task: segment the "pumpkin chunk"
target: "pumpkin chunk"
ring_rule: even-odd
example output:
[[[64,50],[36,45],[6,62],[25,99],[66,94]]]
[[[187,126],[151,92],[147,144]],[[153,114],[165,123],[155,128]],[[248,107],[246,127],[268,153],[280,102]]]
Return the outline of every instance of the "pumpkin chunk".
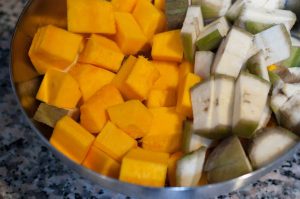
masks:
[[[85,47],[79,58],[79,62],[81,63],[92,64],[105,69],[109,70],[113,72],[117,72],[119,69],[124,58],[124,55],[119,48],[115,42],[105,37],[98,35],[93,34],[87,42]]]
[[[141,50],[146,44],[147,43],[147,39],[136,21],[132,15],[133,14],[122,12],[116,12],[115,15],[117,27],[117,33],[115,37],[116,41],[123,53],[127,55],[134,54],[135,54]]]
[[[182,124],[184,117],[175,111],[175,107],[168,108],[162,107],[164,108],[157,108],[149,109],[153,116],[153,120],[152,125],[148,134],[143,137],[142,142],[142,147],[148,150],[161,152],[172,153],[180,150],[182,138]]]
[[[167,176],[168,174],[168,179],[170,186],[176,186],[176,174],[177,162],[183,155],[183,153],[181,152],[175,152],[177,153],[173,153],[170,157],[168,163],[168,169]]]
[[[138,149],[133,149],[124,157],[122,162],[119,180],[140,185],[158,187],[164,187],[167,171],[168,161],[169,155],[166,153],[155,152],[149,151],[143,149],[137,148]]]
[[[87,131],[72,119],[68,116],[66,116],[59,120],[54,129],[54,131],[50,139],[50,143],[58,150],[66,156],[75,162],[79,164],[83,163],[82,162],[85,158],[95,138]]]
[[[165,107],[169,107],[176,106],[177,92],[175,89],[152,89],[149,94],[147,99],[146,104],[148,108]]]
[[[120,164],[112,158],[96,147],[94,146],[92,146],[85,159],[82,165],[92,170],[105,176],[111,177],[114,178],[118,178],[120,170]]]
[[[95,141],[94,146],[98,148],[103,151],[114,159],[120,162],[125,154],[131,149],[135,147],[137,147],[137,143],[134,139],[110,122],[107,122],[105,126],[97,137]]]
[[[80,48],[82,44],[82,36],[74,34],[60,28],[56,27],[52,25],[50,25],[40,28],[39,28],[33,39],[33,41],[28,54],[30,58],[32,63],[39,74],[45,74],[48,69],[52,68],[56,68],[62,70],[64,70],[70,66],[75,60],[79,52]]]
[[[155,35],[153,39],[153,45],[151,54],[154,60],[166,61],[181,62],[183,58],[183,48],[181,40],[180,31],[181,30],[174,30],[170,31],[161,33]]]
[[[116,105],[108,108],[107,111],[112,122],[129,135],[135,139],[140,138],[144,136],[149,132],[152,122],[153,117],[150,111],[138,100],[131,100],[122,104]]]
[[[36,97],[37,99],[46,103],[50,105],[55,106],[59,108],[71,109],[75,108],[77,104],[81,97],[81,94],[78,83],[76,81],[70,74],[54,69],[49,69],[46,73],[44,77]]]
[[[137,0],[113,0],[111,1],[113,6],[116,11],[125,12],[132,12],[132,11],[134,8],[136,4]]]
[[[69,72],[77,81],[79,83],[80,89],[82,93],[83,101],[86,101],[92,96],[101,88],[105,85],[111,83],[111,82],[115,76],[115,74],[109,71],[92,65],[86,64],[77,64],[77,65],[71,68]]]
[[[158,89],[177,89],[179,82],[179,68],[177,65],[177,63],[171,62],[154,61],[152,62],[157,69],[159,71],[160,75],[159,79],[154,83],[153,88]]]
[[[81,113],[80,120],[81,125],[90,132],[93,133],[98,133],[101,131],[105,124],[108,120],[108,116],[106,112],[106,110],[108,107],[123,103],[124,102],[122,96],[118,90],[117,88],[110,84],[104,86],[99,90],[86,102],[82,105],[80,109]]]
[[[116,29],[114,16],[113,7],[111,3],[104,0],[88,0],[88,4],[86,0],[67,0],[67,10],[68,26],[68,30],[72,32],[83,33],[93,33],[112,34],[116,34]]]
[[[198,76],[192,73],[188,73],[179,84],[178,93],[177,106],[176,108],[177,112],[178,112],[185,115],[190,118],[194,117],[193,116],[191,100],[190,93],[190,89],[196,84],[200,82],[201,82],[202,79]]]

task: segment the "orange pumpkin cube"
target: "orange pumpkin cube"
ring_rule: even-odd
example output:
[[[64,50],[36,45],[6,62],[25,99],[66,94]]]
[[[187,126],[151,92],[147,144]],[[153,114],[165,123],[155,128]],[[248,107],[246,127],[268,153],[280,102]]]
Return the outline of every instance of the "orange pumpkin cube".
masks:
[[[59,151],[69,158],[80,165],[82,162],[85,158],[95,138],[87,131],[72,119],[68,116],[63,117],[60,121],[58,121],[55,127],[52,135],[50,139],[50,143]]]
[[[153,117],[150,111],[138,100],[131,100],[122,104],[116,105],[108,108],[107,111],[110,118],[112,122],[129,135],[134,139],[143,137],[144,136],[148,133],[152,124]]]
[[[193,73],[194,71],[194,66],[188,61],[183,61],[179,66],[179,82],[182,82],[185,77],[188,73]]]
[[[124,82],[124,87],[128,88],[123,92],[128,99],[134,99],[145,100],[147,97],[152,87],[155,82],[160,76],[159,71],[155,68],[153,64],[143,57],[141,55],[137,60],[129,74]],[[130,92],[125,92],[128,90]]]
[[[44,77],[36,97],[37,99],[46,103],[53,106],[60,108],[71,109],[75,108],[81,97],[81,92],[79,88],[79,86],[77,82],[70,74],[54,69],[49,69],[46,73]]]
[[[148,108],[167,107],[177,106],[176,105],[177,95],[177,90],[173,89],[152,89],[149,94],[147,99],[146,104]]]
[[[153,116],[153,121],[149,133],[143,137],[142,142],[142,147],[148,150],[160,152],[172,153],[180,150],[182,139],[182,124],[185,117],[175,111],[175,107],[169,108],[161,107],[163,108],[155,108],[149,109]]]
[[[132,13],[135,19],[136,19],[142,30],[150,43],[154,35],[155,34],[162,31],[166,22],[166,18],[164,14],[158,9],[148,0],[138,0],[136,5]]]
[[[190,90],[193,86],[202,81],[201,77],[192,73],[188,73],[179,84],[178,93],[177,105],[176,108],[177,112],[178,112],[190,118],[194,117],[193,116],[192,107],[191,101]]]
[[[117,72],[119,69],[124,58],[124,55],[119,48],[115,42],[105,37],[98,35],[92,35],[89,40],[88,40],[84,49],[79,58],[79,62],[82,63],[92,64],[105,69],[109,70],[113,72]]]
[[[121,162],[122,159],[125,154],[131,149],[135,147],[137,147],[137,143],[134,139],[110,122],[107,122],[105,126],[97,137],[93,145],[107,154],[111,157],[119,162]]]
[[[39,28],[33,39],[33,41],[28,54],[30,58],[32,63],[39,74],[45,74],[48,69],[52,68],[56,68],[62,70],[64,70],[70,66],[75,60],[79,52],[80,48],[82,44],[82,36],[74,34],[60,28],[56,27],[52,25],[50,25],[40,28]]]
[[[111,1],[113,6],[116,11],[125,12],[132,12],[132,11],[134,8],[136,4],[137,0],[113,0]]]
[[[83,101],[86,101],[91,97],[101,88],[105,85],[111,83],[111,82],[115,76],[115,74],[109,71],[92,65],[86,64],[77,64],[77,65],[71,68],[69,72],[77,81],[79,83],[80,89],[82,93]]]
[[[183,56],[183,48],[181,40],[180,31],[181,30],[174,30],[170,31],[161,33],[155,35],[153,39],[153,44],[151,54],[154,60],[166,61],[181,62],[182,62]]]
[[[177,162],[183,155],[183,153],[181,152],[175,152],[177,153],[173,153],[170,157],[168,163],[168,172],[167,170],[168,179],[170,186],[176,186],[176,174]]]
[[[117,88],[110,84],[104,86],[99,90],[87,101],[80,107],[81,114],[80,118],[80,122],[82,126],[90,132],[93,133],[98,133],[101,131],[105,124],[108,120],[108,116],[106,112],[107,108],[124,102],[121,94],[118,90]]]
[[[120,170],[120,164],[115,160],[93,145],[87,155],[82,165],[92,170],[105,176],[111,177],[114,178],[118,178]]]
[[[136,21],[132,15],[133,14],[122,12],[116,12],[115,14],[117,29],[117,33],[115,37],[115,39],[120,48],[124,54],[128,55],[132,54],[136,54],[138,52],[144,47],[147,42],[147,39]]]
[[[167,0],[154,0],[154,6],[162,11],[166,10],[165,9],[165,1]]]
[[[121,169],[119,179],[124,182],[132,183],[145,186],[160,187],[164,187],[167,173],[168,161],[169,155],[166,153],[155,152],[144,150],[145,149],[136,148],[129,151],[123,159],[121,166]]]
[[[179,68],[177,65],[177,63],[172,62],[154,61],[152,62],[157,69],[159,71],[160,75],[159,79],[154,83],[153,88],[156,89],[175,89],[177,90],[179,83]]]
[[[86,0],[67,0],[67,12],[68,26],[68,30],[72,32],[83,33],[93,33],[112,34],[116,34],[116,29],[114,16],[113,7],[111,3],[107,1],[103,0],[88,0],[88,4]]]

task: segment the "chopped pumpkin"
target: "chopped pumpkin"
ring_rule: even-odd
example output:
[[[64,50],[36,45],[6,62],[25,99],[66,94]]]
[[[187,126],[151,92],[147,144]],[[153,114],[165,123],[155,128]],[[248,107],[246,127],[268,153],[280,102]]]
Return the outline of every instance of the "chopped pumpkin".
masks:
[[[154,35],[155,34],[162,31],[166,22],[166,18],[164,14],[159,10],[148,0],[138,0],[136,5],[133,11],[133,15],[141,27],[142,30],[150,43]]]
[[[118,71],[124,58],[124,55],[119,48],[115,42],[105,37],[98,35],[93,34],[87,42],[85,47],[82,53],[80,54],[79,58],[79,62],[82,63],[92,64],[114,72]]]
[[[113,6],[116,11],[125,12],[132,12],[136,4],[136,2],[139,0],[113,0],[111,1]]]
[[[93,33],[112,34],[116,34],[116,29],[114,16],[113,7],[111,3],[107,1],[103,0],[88,0],[88,4],[86,0],[67,0],[67,12],[68,26],[68,30],[72,32],[83,33]]]
[[[154,83],[153,88],[158,89],[175,89],[177,90],[179,82],[179,68],[177,65],[177,63],[172,62],[154,61],[152,62],[157,69],[159,71],[160,75],[159,79]]]
[[[122,159],[125,154],[131,149],[135,147],[137,147],[137,143],[134,139],[110,122],[107,122],[101,132],[97,137],[93,145],[103,151],[111,157],[119,162],[121,162]]]
[[[56,68],[62,70],[64,70],[70,66],[75,60],[79,52],[80,48],[82,44],[82,36],[74,34],[60,28],[56,27],[52,25],[49,25],[38,29],[37,33],[35,35],[28,54],[30,58],[32,63],[39,74],[45,74],[48,69],[52,68]]]
[[[176,186],[176,172],[177,162],[183,155],[183,153],[181,152],[175,152],[177,153],[173,153],[170,157],[168,163],[168,169],[167,176],[168,174],[168,179],[170,186]]]
[[[82,165],[92,170],[105,176],[111,177],[114,178],[118,178],[120,170],[120,165],[117,161],[110,157],[102,151],[96,147],[94,146],[92,146],[85,159]]]
[[[153,64],[143,57],[141,55],[137,60],[131,71],[127,77],[125,82],[124,83],[127,88],[129,88],[129,90],[133,91],[133,95],[131,97],[131,92],[129,92],[126,96],[127,98],[132,99],[137,99],[142,100],[146,99],[148,95],[150,90],[155,82],[159,77],[160,76],[159,72],[153,65]]]
[[[90,132],[93,133],[98,133],[101,131],[105,124],[108,120],[108,116],[106,112],[106,110],[108,107],[123,103],[124,102],[121,94],[118,90],[117,88],[110,84],[104,86],[99,90],[86,102],[82,105],[80,109],[81,113],[80,120],[81,125]]]
[[[160,9],[162,11],[166,10],[165,9],[165,1],[167,0],[154,0],[154,4],[156,8]]]
[[[46,103],[53,106],[60,108],[72,109],[75,108],[81,97],[81,93],[77,82],[70,74],[54,69],[49,69],[46,73],[44,77],[36,97],[37,99]]]
[[[151,54],[154,60],[166,61],[181,62],[182,62],[183,56],[183,48],[181,40],[180,31],[181,30],[174,30],[170,31],[161,33],[155,35],[153,39],[153,45]]]
[[[92,96],[101,88],[105,85],[111,83],[111,82],[115,76],[115,74],[109,71],[92,65],[86,64],[78,64],[76,65],[70,69],[69,73],[76,79],[79,84],[81,92],[82,92],[83,101],[86,101]]]
[[[138,24],[134,18],[131,13],[120,12],[116,12],[115,14],[117,29],[117,33],[115,39],[120,48],[124,54],[128,55],[132,54],[136,54],[138,52],[146,45],[147,41],[147,39]]]
[[[68,116],[66,116],[57,122],[52,135],[50,139],[50,143],[59,151],[69,158],[75,162],[79,164],[81,164],[85,158],[95,138],[87,131],[72,119]]]
[[[194,71],[194,66],[188,61],[183,61],[179,66],[179,82],[183,82],[183,80],[188,73],[193,73]]]
[[[176,112],[175,107],[169,108],[161,107],[163,108],[155,108],[149,109],[153,116],[153,121],[149,133],[143,137],[142,142],[142,147],[148,150],[161,152],[172,153],[180,150],[182,138],[182,124],[184,117],[180,114]]]
[[[146,104],[148,108],[165,107],[169,107],[176,106],[177,92],[175,89],[152,89],[149,94],[147,99]]]
[[[143,149],[138,148],[130,150],[123,160],[121,166],[121,168],[119,180],[126,182],[140,185],[158,187],[162,187],[165,185],[165,181],[167,173],[168,160],[169,156],[167,153],[154,152],[145,150]]]
[[[187,73],[189,74],[186,74],[182,81],[183,82],[180,82],[178,90],[178,96],[176,110],[180,113],[187,116],[187,117],[192,118],[193,116],[191,100],[190,94],[190,90],[193,86],[201,81],[201,78],[198,76],[192,73]]]
[[[135,139],[140,138],[146,135],[149,131],[152,124],[153,117],[150,111],[138,100],[130,100],[126,102],[125,103],[113,106],[108,108],[107,111],[112,122],[129,135]]]

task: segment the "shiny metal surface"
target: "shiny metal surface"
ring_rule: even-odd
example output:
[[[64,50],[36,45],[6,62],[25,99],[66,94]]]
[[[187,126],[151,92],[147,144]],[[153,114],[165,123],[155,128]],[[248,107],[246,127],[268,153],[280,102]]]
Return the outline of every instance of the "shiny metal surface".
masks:
[[[51,129],[39,124],[35,123],[30,119],[36,108],[35,103],[26,103],[23,102],[24,97],[34,99],[34,91],[27,93],[28,96],[24,96],[24,93],[17,89],[22,83],[38,77],[27,55],[32,38],[38,27],[48,24],[53,24],[62,27],[66,27],[66,0],[33,0],[28,3],[23,12],[16,27],[14,36],[11,45],[11,64],[10,68],[11,76],[11,82],[20,107],[31,127],[53,153],[72,169],[76,171],[81,175],[99,184],[104,187],[129,196],[144,198],[200,198],[217,196],[221,194],[231,192],[259,179],[261,177],[282,164],[282,162],[292,156],[300,147],[300,143],[275,161],[260,169],[232,180],[220,183],[200,187],[190,188],[181,187],[167,188],[156,188],[144,187],[121,182],[117,180],[105,177],[91,171],[71,161],[49,144],[48,139],[51,134]],[[287,0],[286,7],[292,10],[300,17],[300,0]],[[300,39],[300,27],[298,23],[292,34]]]

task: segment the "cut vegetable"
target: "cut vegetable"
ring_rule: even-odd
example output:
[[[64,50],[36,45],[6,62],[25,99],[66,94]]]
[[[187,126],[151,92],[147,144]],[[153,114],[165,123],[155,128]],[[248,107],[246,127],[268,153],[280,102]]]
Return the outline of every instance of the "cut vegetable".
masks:
[[[299,115],[300,107],[300,96],[298,93],[290,98],[280,107],[279,112],[279,116],[280,124],[284,127],[298,134],[300,133],[300,119]]]
[[[299,137],[287,130],[283,128],[279,127],[276,127],[272,128],[267,128],[263,129],[259,132],[258,136],[254,138],[253,143],[249,151],[249,157],[252,164],[254,168],[260,168],[271,162],[291,148],[293,146],[298,143]]]
[[[185,58],[191,62],[193,62],[196,48],[195,45],[196,40],[202,30],[204,26],[203,18],[202,16],[201,7],[199,6],[190,6],[187,11],[186,17],[184,21],[183,26],[181,30],[181,38],[184,50],[184,54]]]
[[[168,162],[168,172],[167,170],[168,179],[170,186],[174,186],[175,188],[176,184],[176,172],[177,162],[183,155],[183,153],[181,152],[177,152],[173,154],[172,154],[169,159]]]
[[[205,147],[201,147],[201,148],[195,151],[184,156],[180,159],[177,161],[176,178],[176,185],[179,186],[191,187],[192,186],[197,186],[198,183],[201,177],[206,153],[206,149]]]
[[[265,106],[267,102],[268,95],[270,88],[270,83],[258,77],[245,72],[242,72],[236,83],[234,104],[233,113],[233,133],[240,137],[247,138],[251,138],[258,125]]]
[[[260,77],[266,80],[266,81],[270,81],[268,70],[267,67],[269,66],[266,64],[265,57],[262,51],[261,51],[255,55],[248,60],[247,64],[247,68],[250,72],[251,73]]]
[[[272,112],[269,105],[270,103],[269,101],[271,100],[268,100],[266,105],[265,106],[265,107],[261,116],[260,121],[256,130],[255,129],[256,133],[255,131],[256,134],[258,130],[259,130],[266,127],[269,122],[270,121]]]
[[[276,25],[262,32],[255,35],[255,40],[254,40],[257,47],[262,50],[264,55],[266,64],[267,66],[278,63],[289,58],[289,57],[291,53],[291,41],[289,33],[285,27],[285,26],[281,24],[282,25]]]
[[[296,83],[292,84],[288,83],[285,83],[282,88],[281,91],[289,98],[296,94],[299,94],[300,92],[300,83]]]
[[[75,120],[75,121],[79,119],[79,115],[80,115],[79,111],[77,108],[73,109],[63,109],[48,105],[44,103],[41,103],[38,108],[33,118],[33,119],[37,121],[45,124],[53,128],[54,128],[56,124],[59,120],[65,116],[69,116]]]
[[[169,30],[181,28],[186,16],[187,11],[189,4],[189,0],[166,0],[166,7],[167,25]]]
[[[245,5],[245,1],[243,0],[236,0],[229,9],[226,14],[227,19],[228,19],[233,22],[234,21],[237,19],[240,14],[242,10]]]
[[[209,24],[210,25],[205,26],[203,30],[202,30],[197,38],[196,44],[197,48],[197,50],[202,51],[208,51],[216,49],[220,44],[222,40],[227,34],[230,28],[228,23],[225,17],[222,17],[218,19]]]
[[[280,109],[283,105],[288,99],[288,97],[283,94],[279,93],[280,94],[273,95],[271,98],[270,102],[270,106],[275,115],[278,122],[280,123],[280,118],[279,111]]]
[[[193,129],[193,124],[191,121],[187,120],[184,123],[183,131],[183,135],[182,142],[183,140],[182,147],[182,151],[185,153],[189,153],[193,151],[200,149],[198,148],[205,146],[203,147],[209,148],[211,145],[213,141],[209,139],[202,137],[194,133],[195,132]]]
[[[244,7],[237,21],[240,27],[244,27],[250,32],[254,34],[258,33],[271,27],[274,25],[279,24],[284,24],[287,29],[287,30],[291,30],[294,25],[296,21],[296,15],[292,12],[288,10],[281,10],[277,9],[271,10],[249,6],[245,6],[247,7]]]
[[[215,74],[219,74],[231,76],[235,78],[237,78],[243,65],[247,60],[249,51],[252,47],[253,43],[253,36],[249,33],[235,27],[231,29],[231,30],[227,37],[222,43],[218,50],[212,69],[212,73]]]
[[[197,51],[195,55],[195,62],[194,69],[194,73],[198,75],[204,79],[205,79],[209,78],[212,64],[213,64],[214,56],[215,55],[213,52],[209,51]]]
[[[252,171],[252,167],[247,157],[239,139],[235,135],[222,141],[213,151],[209,156],[206,162],[205,166],[205,170],[207,173],[208,182],[213,183],[220,182],[232,179],[248,173]]]
[[[203,14],[205,20],[213,19],[224,16],[230,7],[232,2],[232,0],[221,0],[223,1],[217,0],[201,0],[201,6]]]

